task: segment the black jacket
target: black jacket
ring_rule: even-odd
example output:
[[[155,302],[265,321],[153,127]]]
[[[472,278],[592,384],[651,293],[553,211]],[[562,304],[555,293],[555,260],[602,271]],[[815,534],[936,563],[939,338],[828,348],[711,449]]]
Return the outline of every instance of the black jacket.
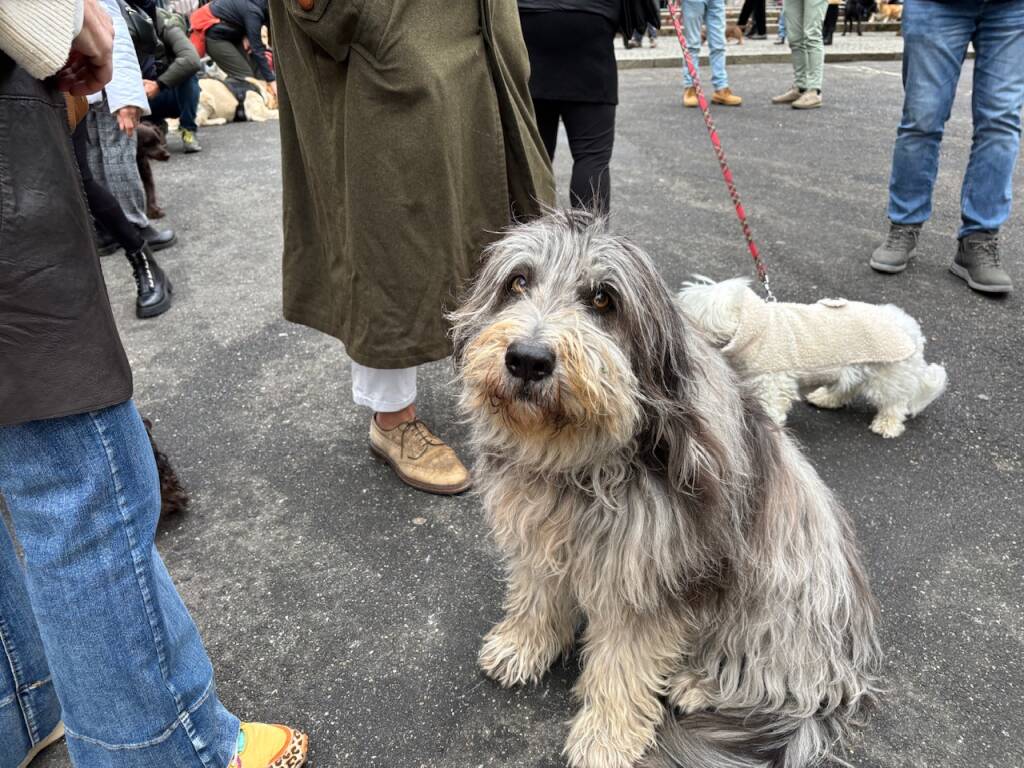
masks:
[[[63,96],[17,67],[11,59],[0,52],[0,426],[81,413],[125,402],[132,394],[131,372],[112,316],[76,163],[73,157]]]
[[[268,0],[214,0],[210,4],[213,15],[221,20],[220,24],[210,30],[209,34],[217,35],[225,30],[219,29],[225,25],[235,34],[230,38],[240,43],[243,37],[248,39],[252,55],[256,60],[260,76],[264,80],[270,82],[275,80],[275,75],[266,58],[266,49],[262,41],[262,27],[269,24]]]

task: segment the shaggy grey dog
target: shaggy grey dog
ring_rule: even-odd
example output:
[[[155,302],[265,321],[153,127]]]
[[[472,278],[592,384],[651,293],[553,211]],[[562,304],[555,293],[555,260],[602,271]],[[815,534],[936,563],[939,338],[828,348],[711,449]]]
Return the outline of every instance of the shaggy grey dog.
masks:
[[[475,474],[495,537],[507,563],[505,617],[485,637],[479,660],[484,672],[504,686],[535,682],[572,646],[581,621],[583,668],[575,690],[579,705],[564,752],[575,768],[738,768],[807,766],[834,756],[874,704],[881,653],[875,632],[875,606],[847,516],[792,441],[768,419],[719,354],[686,327],[670,293],[643,251],[606,233],[603,221],[573,210],[513,229],[491,248],[464,305],[453,314],[456,361],[479,458]]]

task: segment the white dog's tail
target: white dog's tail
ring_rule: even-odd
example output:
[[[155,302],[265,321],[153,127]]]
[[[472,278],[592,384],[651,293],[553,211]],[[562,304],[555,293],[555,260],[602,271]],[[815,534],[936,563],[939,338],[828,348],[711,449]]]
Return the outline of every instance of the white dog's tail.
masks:
[[[927,407],[945,391],[947,380],[946,370],[942,365],[932,363],[928,365],[919,383],[917,391],[910,402],[909,414],[912,418],[921,412]]]
[[[840,738],[841,727],[835,716],[817,717],[796,717],[784,715],[760,716],[745,712],[714,711],[703,712],[677,717],[669,714],[658,733],[657,745],[639,765],[644,768],[795,768],[816,764],[821,760],[830,758],[840,765],[846,764],[832,752]]]

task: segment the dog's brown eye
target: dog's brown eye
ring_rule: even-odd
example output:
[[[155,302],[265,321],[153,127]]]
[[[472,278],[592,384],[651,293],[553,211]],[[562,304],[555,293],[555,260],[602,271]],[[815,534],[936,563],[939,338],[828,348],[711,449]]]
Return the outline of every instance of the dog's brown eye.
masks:
[[[602,313],[606,312],[611,309],[612,303],[611,297],[605,291],[597,291],[591,299],[591,303],[594,309]]]
[[[509,282],[509,291],[513,293],[521,295],[524,294],[528,286],[527,278],[523,275],[519,274],[512,277]]]

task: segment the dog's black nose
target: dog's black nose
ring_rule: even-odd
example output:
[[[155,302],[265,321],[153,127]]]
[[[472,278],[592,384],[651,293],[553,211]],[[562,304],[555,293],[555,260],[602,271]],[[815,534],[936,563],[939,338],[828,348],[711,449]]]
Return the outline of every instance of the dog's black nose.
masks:
[[[555,365],[555,356],[553,351],[545,345],[533,342],[516,341],[508,346],[505,357],[505,363],[509,373],[515,377],[527,382],[539,381],[551,375]]]

